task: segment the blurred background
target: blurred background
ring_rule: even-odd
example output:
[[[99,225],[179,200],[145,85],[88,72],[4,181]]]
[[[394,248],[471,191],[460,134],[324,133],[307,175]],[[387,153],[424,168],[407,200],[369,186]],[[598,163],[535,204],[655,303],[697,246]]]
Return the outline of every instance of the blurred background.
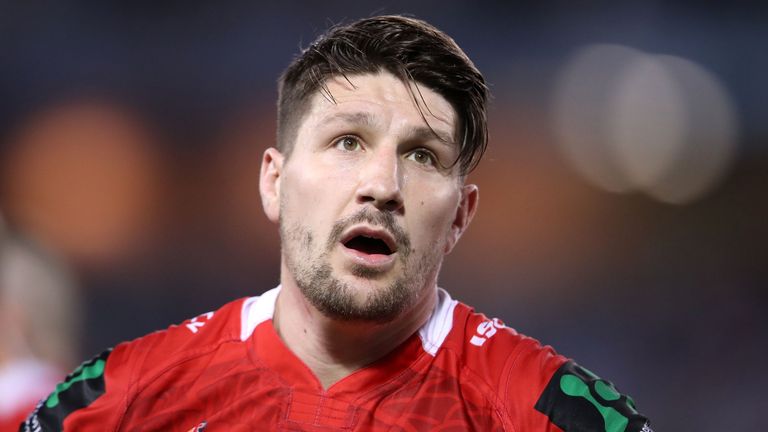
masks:
[[[512,6],[509,2],[432,1],[332,2],[126,2],[112,3],[35,1],[0,4],[0,207],[7,231],[41,246],[67,266],[77,283],[78,336],[71,341],[77,360],[54,358],[63,371],[109,346],[218,307],[233,298],[258,294],[278,284],[278,231],[262,214],[257,185],[261,152],[274,143],[276,78],[291,59],[329,25],[379,13],[408,13],[433,23],[456,39],[487,77],[494,95],[490,108],[490,146],[483,161],[469,179],[481,186],[481,207],[471,229],[444,265],[441,282],[455,297],[572,357],[630,394],[659,431],[757,431],[768,405],[768,377],[761,371],[768,351],[768,264],[768,201],[768,104],[768,8],[740,3],[597,2],[578,6],[561,1]]]

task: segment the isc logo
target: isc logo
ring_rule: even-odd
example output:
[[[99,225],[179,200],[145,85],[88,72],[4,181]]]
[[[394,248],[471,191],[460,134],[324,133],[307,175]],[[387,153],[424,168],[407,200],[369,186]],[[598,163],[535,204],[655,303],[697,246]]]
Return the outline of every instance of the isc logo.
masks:
[[[189,323],[186,324],[187,329],[189,329],[193,334],[198,332],[198,330],[204,326],[206,322],[212,318],[215,312],[208,312],[201,315],[195,317],[191,319]]]
[[[476,330],[476,334],[471,337],[470,343],[476,346],[481,346],[491,337],[496,334],[497,330],[505,327],[504,323],[496,318],[489,321],[485,321],[479,324]]]

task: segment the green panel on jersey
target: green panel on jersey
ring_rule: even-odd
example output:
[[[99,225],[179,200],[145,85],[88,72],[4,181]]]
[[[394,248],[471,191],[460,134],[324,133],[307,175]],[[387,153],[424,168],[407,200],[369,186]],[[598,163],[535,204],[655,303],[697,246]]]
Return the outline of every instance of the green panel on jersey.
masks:
[[[46,400],[41,402],[23,425],[21,430],[26,432],[37,431],[43,432],[54,431],[62,431],[64,419],[70,414],[89,405],[105,392],[104,370],[111,350],[107,350],[96,357],[84,363],[73,372],[67,376],[64,382],[58,384],[55,389]]]
[[[635,410],[633,401],[626,396],[620,394],[610,382],[600,379],[597,375],[569,360],[553,376],[534,407],[547,416],[551,422],[566,432],[592,432],[596,431],[613,432],[651,432],[647,419]]]
[[[91,364],[83,364],[70,375],[67,380],[57,385],[53,393],[50,395],[45,404],[47,408],[54,408],[60,403],[59,395],[70,388],[75,383],[90,379],[99,379],[103,374],[105,365],[105,361],[102,359],[97,359]]]

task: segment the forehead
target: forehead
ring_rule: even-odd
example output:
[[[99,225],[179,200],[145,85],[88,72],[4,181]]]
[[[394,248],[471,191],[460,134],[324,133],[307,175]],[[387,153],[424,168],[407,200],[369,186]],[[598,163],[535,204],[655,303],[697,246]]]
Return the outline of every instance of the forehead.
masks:
[[[325,87],[320,89],[311,97],[309,109],[303,123],[324,124],[335,121],[340,122],[351,122],[375,126],[377,122],[389,123],[399,122],[414,128],[425,127],[431,128],[445,141],[453,142],[457,131],[457,115],[452,105],[442,96],[425,85],[412,82],[405,82],[386,71],[374,74],[365,74],[344,76],[334,76],[325,81]]]

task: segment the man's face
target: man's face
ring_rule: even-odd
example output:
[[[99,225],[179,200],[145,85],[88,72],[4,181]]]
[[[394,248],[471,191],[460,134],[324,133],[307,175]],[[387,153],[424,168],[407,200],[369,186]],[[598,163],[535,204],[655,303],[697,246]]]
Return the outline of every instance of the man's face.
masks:
[[[317,92],[300,126],[289,158],[285,159],[274,148],[267,151],[262,169],[262,195],[267,216],[280,222],[283,269],[294,282],[311,304],[329,317],[345,320],[389,321],[433,292],[443,256],[452,249],[474,212],[478,190],[473,185],[465,186],[453,161],[457,158],[458,148],[454,140],[457,128],[456,113],[448,101],[427,87],[404,83],[387,72],[329,79],[326,84],[332,98]]]

